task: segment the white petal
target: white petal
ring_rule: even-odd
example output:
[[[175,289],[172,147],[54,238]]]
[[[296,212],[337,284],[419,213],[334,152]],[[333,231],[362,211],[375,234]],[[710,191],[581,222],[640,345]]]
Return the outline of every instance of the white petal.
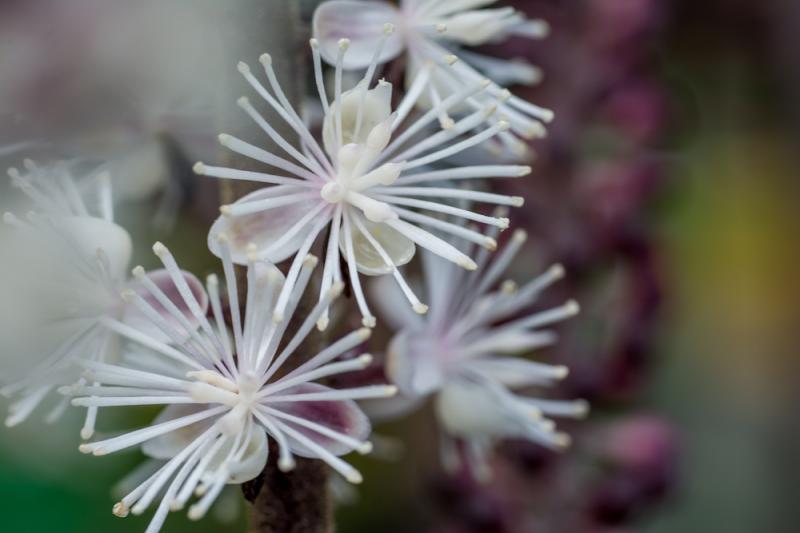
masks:
[[[415,256],[416,246],[411,240],[385,224],[375,223],[364,219],[364,224],[366,228],[385,250],[397,267],[407,264]],[[384,275],[391,272],[392,268],[387,266],[366,238],[357,228],[353,226],[352,233],[355,256],[359,272],[365,275]],[[340,238],[340,245],[342,253],[346,253],[344,241],[346,235],[343,231]]]
[[[349,69],[366,68],[370,63],[379,43],[384,36],[384,24],[389,23],[397,24],[400,14],[396,7],[386,2],[372,1],[368,2],[351,0],[333,0],[324,3],[315,11],[313,23],[314,37],[319,41],[321,55],[330,63],[335,63],[339,48],[339,40],[345,38],[350,39],[350,46],[344,58],[344,68]],[[384,63],[398,56],[406,48],[399,31],[389,37],[379,58],[379,63]]]
[[[92,217],[66,217],[68,218],[54,220],[57,227],[67,233],[73,242],[69,243],[80,248],[76,251],[89,259],[96,256],[98,250],[102,249],[109,261],[112,276],[117,279],[127,277],[127,272],[132,254],[132,243],[131,238],[127,231],[115,223]]]
[[[391,382],[396,385],[402,394],[409,397],[423,397],[437,390],[442,386],[444,379],[444,371],[443,362],[447,356],[446,348],[432,336],[422,335],[412,330],[402,332],[394,337],[387,346],[386,373]]]
[[[219,257],[221,252],[216,236],[224,233],[229,239],[233,261],[238,264],[248,263],[249,248],[252,243],[255,253],[265,250],[308,213],[308,202],[297,202],[290,205],[267,210],[256,214],[233,217],[220,216],[213,225],[209,233],[208,245],[211,252]],[[298,250],[311,228],[311,222],[283,246],[263,258],[274,263],[278,263],[290,257]],[[270,188],[265,188],[245,196],[236,202],[253,201],[271,197]]]
[[[520,414],[509,409],[500,395],[493,389],[484,385],[464,380],[454,380],[447,383],[438,395],[436,401],[436,410],[438,418],[450,434],[463,437],[474,436],[481,436],[508,437],[521,435],[525,432],[520,420]]]
[[[392,87],[390,83],[380,82],[377,86],[363,94],[361,86],[343,93],[341,98],[342,116],[342,132],[344,145],[352,143],[363,144],[374,127],[390,118],[392,113],[391,105]],[[326,149],[330,155],[335,145],[336,125],[335,114],[338,109],[334,102],[325,118],[323,128],[323,140]],[[364,105],[362,117],[362,125],[357,138],[355,137],[358,112],[362,97],[364,101]]]
[[[228,484],[240,484],[255,478],[262,472],[266,464],[268,457],[268,442],[266,434],[264,430],[259,424],[253,428],[253,432],[244,455],[240,461],[230,466],[231,473]]]
[[[171,459],[187,446],[204,431],[212,425],[214,420],[207,419],[185,427],[165,434],[146,442],[142,446],[143,453],[151,458],[165,460]],[[187,416],[207,410],[210,406],[203,404],[197,405],[170,405],[163,410],[150,425],[154,425]]]

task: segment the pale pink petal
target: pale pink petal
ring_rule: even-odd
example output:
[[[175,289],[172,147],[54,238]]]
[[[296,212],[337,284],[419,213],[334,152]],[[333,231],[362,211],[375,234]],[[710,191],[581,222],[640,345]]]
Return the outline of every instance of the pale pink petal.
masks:
[[[364,220],[364,225],[367,230],[375,239],[389,256],[395,266],[399,267],[409,263],[416,253],[416,247],[413,241],[387,225]],[[392,271],[365,236],[356,227],[352,227],[352,234],[355,257],[359,272],[365,275],[376,276],[388,274]],[[340,246],[342,253],[346,254],[346,248],[344,240],[347,236],[343,231],[340,238]]]
[[[199,321],[191,311],[179,292],[169,273],[164,269],[147,272],[147,276],[169,299],[176,306],[195,329],[199,327]],[[124,317],[125,323],[151,336],[164,342],[171,341],[163,331],[146,316],[133,306],[129,306]],[[132,281],[128,287],[135,291],[152,307],[156,310],[166,324],[179,332],[186,333],[178,318],[177,318],[163,306],[157,300],[139,281]],[[182,271],[183,276],[199,305],[204,316],[207,312],[209,303],[207,294],[202,284],[193,274]]]
[[[389,22],[397,25],[400,14],[398,8],[388,2],[345,0],[334,0],[323,3],[315,12],[313,23],[314,37],[319,41],[321,54],[330,63],[336,63],[339,47],[339,40],[345,38],[350,39],[350,46],[344,58],[344,68],[349,69],[359,69],[368,67],[384,34],[384,25]],[[379,58],[379,63],[384,63],[393,59],[402,53],[405,46],[400,34],[397,30],[387,41]]]
[[[288,414],[322,425],[359,441],[364,441],[370,434],[371,426],[367,417],[354,401],[345,400],[326,401],[270,403],[270,407]],[[342,455],[352,452],[354,448],[325,436],[313,430],[283,419],[278,418],[282,423],[287,424],[336,455]],[[323,392],[333,390],[328,387],[313,383],[307,383],[282,392],[281,395],[316,392]],[[302,457],[317,457],[318,455],[300,443],[290,438],[292,452]]]

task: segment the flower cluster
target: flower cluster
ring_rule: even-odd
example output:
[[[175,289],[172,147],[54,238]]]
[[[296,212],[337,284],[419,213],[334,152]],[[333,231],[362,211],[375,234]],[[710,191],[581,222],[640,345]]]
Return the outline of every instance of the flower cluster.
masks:
[[[56,415],[71,404],[88,410],[81,437],[92,439],[99,408],[156,406],[161,410],[149,425],[80,445],[81,452],[101,456],[136,448],[152,459],[112,510],[119,518],[156,508],[147,533],[159,532],[170,512],[187,508],[190,520],[204,517],[226,486],[255,480],[272,460],[283,473],[293,470],[298,457],[320,460],[352,484],[361,482],[361,474],[341,456],[371,451],[369,414],[404,414],[431,396],[441,429],[442,463],[452,471],[466,465],[476,480],[489,481],[491,453],[499,440],[523,439],[553,450],[566,447],[570,436],[556,429],[554,418],[582,418],[589,405],[533,390],[554,387],[569,373],[565,366],[529,361],[522,357],[557,340],[549,327],[578,313],[576,302],[534,312],[543,292],[565,275],[560,265],[521,285],[503,278],[528,236],[519,228],[506,240],[500,233],[510,227],[509,208],[523,206],[523,195],[497,193],[494,182],[517,181],[530,174],[528,141],[542,137],[554,113],[513,95],[503,84],[538,82],[540,70],[524,61],[498,59],[467,48],[514,38],[542,38],[549,26],[510,8],[488,8],[494,0],[404,0],[399,3],[334,0],[321,4],[314,17],[310,59],[322,119],[316,125],[279,82],[270,54],[260,56],[261,75],[240,61],[238,71],[259,100],[240,97],[238,105],[270,142],[269,146],[224,133],[218,141],[236,156],[223,166],[204,161],[192,166],[196,175],[263,186],[223,206],[206,237],[207,248],[220,259],[223,276],[209,275],[204,284],[182,269],[165,244],[152,246],[163,268],[149,272],[139,265],[128,274],[134,245],[127,231],[115,223],[110,176],[104,173],[74,180],[79,171],[64,164],[9,172],[12,180],[36,208],[26,219],[5,215],[14,235],[2,244],[13,258],[2,278],[26,299],[23,326],[2,333],[23,354],[2,391],[15,399],[7,425],[23,422],[56,389],[62,396]],[[372,356],[361,353],[381,318],[394,332],[384,351],[387,383],[333,386],[373,364]],[[362,327],[336,337],[333,304],[346,290]],[[388,62],[406,70],[403,90],[379,74]],[[318,282],[320,290],[306,303],[307,288]],[[350,87],[349,70],[364,70]],[[322,333],[313,344],[309,336],[316,327]],[[368,287],[363,276],[378,278]]]

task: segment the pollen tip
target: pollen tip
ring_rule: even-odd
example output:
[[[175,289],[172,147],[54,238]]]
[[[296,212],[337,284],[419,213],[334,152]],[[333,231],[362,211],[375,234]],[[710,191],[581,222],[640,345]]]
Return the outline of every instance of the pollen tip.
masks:
[[[142,265],[136,265],[132,270],[132,274],[134,277],[139,278],[144,276],[146,271],[145,270]]]
[[[383,27],[383,30],[384,34],[388,36],[394,33],[395,29],[395,28],[394,24],[390,23],[385,23]]]
[[[569,300],[565,305],[565,309],[569,314],[573,316],[579,314],[580,310],[580,306],[578,302],[574,300]]]
[[[558,447],[562,448],[566,448],[570,446],[572,442],[571,438],[568,434],[564,433],[557,433],[553,436],[554,442]]]
[[[330,298],[334,299],[341,295],[344,290],[345,286],[343,282],[338,282],[333,284],[328,291]]]
[[[387,397],[391,397],[396,396],[399,390],[397,386],[393,385],[389,385],[387,386],[386,387],[386,395]]]
[[[85,454],[91,454],[93,450],[92,446],[88,444],[80,444],[78,448],[80,453]]]
[[[207,285],[214,286],[214,287],[218,286],[219,282],[218,277],[217,275],[212,273],[213,274],[209,274],[206,278],[206,281]]]
[[[223,133],[218,135],[218,140],[223,146],[227,146],[227,145],[230,141],[233,138],[228,134]]]
[[[485,237],[484,240],[483,247],[490,251],[494,251],[496,250],[498,245],[497,242],[494,238],[489,237]]]
[[[170,503],[170,510],[174,512],[178,512],[182,510],[183,510],[185,504],[181,500],[175,499]]]
[[[579,418],[584,418],[590,413],[591,407],[588,401],[582,399],[574,401],[575,405],[576,415]]]
[[[436,25],[436,31],[439,33],[445,33],[447,30],[447,25],[442,23],[440,23]]]
[[[249,107],[250,103],[249,98],[245,96],[242,96],[238,98],[236,102],[239,107]]]
[[[447,130],[451,129],[455,126],[455,122],[451,117],[447,116],[440,118],[440,125],[442,129]]]
[[[229,216],[231,212],[231,206],[229,205],[223,205],[219,207],[219,209],[220,213],[225,216]]]
[[[355,471],[354,471],[350,473],[349,473],[346,478],[348,482],[352,483],[353,484],[361,484],[363,481],[363,477],[359,472]]]
[[[349,48],[350,44],[350,40],[346,38],[343,38],[338,41],[338,46],[341,51],[345,51]]]
[[[374,359],[372,355],[370,354],[362,354],[359,358],[359,362],[365,367],[369,366],[372,363]]]
[[[11,167],[7,169],[7,173],[11,178],[15,178],[16,179],[20,177],[20,173],[18,169],[15,167]]]
[[[124,502],[120,501],[115,504],[112,509],[112,514],[120,518],[124,518],[128,516],[130,512],[130,510]]]
[[[445,62],[450,66],[454,65],[459,59],[456,55],[450,54],[449,54],[444,57]]]
[[[569,374],[569,368],[565,366],[561,365],[563,366],[556,366],[554,369],[556,376],[558,379],[562,379],[566,378]]]
[[[428,312],[429,308],[429,306],[422,303],[414,303],[413,308],[414,312],[420,315],[424,315]]]
[[[120,297],[123,301],[127,303],[131,302],[136,298],[137,294],[134,290],[127,288],[129,289],[123,289],[120,293]]]
[[[555,117],[555,112],[551,110],[543,110],[541,117],[544,122],[549,123],[553,121]]]
[[[309,45],[313,48],[311,49],[316,49],[319,47],[319,43],[318,39],[314,38],[310,38],[309,41]]]
[[[502,102],[505,102],[509,100],[513,95],[510,90],[506,89],[503,89],[500,93],[499,97]]]
[[[273,313],[272,320],[274,324],[282,324],[285,319],[285,315],[281,312],[277,312],[277,311]]]
[[[152,247],[153,252],[158,256],[160,257],[167,254],[168,253],[168,249],[167,248],[164,244],[159,241],[159,242],[154,243]]]
[[[91,439],[94,434],[94,430],[89,428],[82,428],[80,432],[80,435],[82,439],[86,440]]]
[[[317,257],[311,254],[308,254],[304,259],[303,263],[305,267],[311,268],[315,268],[318,264],[319,261]]]
[[[519,173],[517,175],[521,177],[529,175],[532,173],[532,167],[530,166],[525,166],[521,167]]]
[[[525,198],[520,196],[512,196],[511,199],[512,205],[515,207],[520,207],[524,206],[525,202]]]
[[[373,451],[374,447],[372,443],[367,441],[363,443],[357,448],[357,452],[362,455],[367,455],[371,453]]]
[[[566,272],[564,266],[560,264],[554,264],[550,269],[550,275],[557,279],[563,278]]]
[[[512,239],[517,243],[523,243],[527,240],[528,236],[528,234],[526,230],[522,229],[517,229],[514,233]]]
[[[463,258],[465,259],[461,259],[458,263],[459,266],[469,271],[474,271],[477,269],[477,265],[472,259],[468,258]]]
[[[518,285],[515,281],[511,280],[507,280],[502,283],[501,288],[501,292],[508,295],[516,293],[518,289]]]
[[[239,61],[237,65],[237,69],[238,69],[240,73],[245,74],[250,72],[250,68],[248,64],[243,61]]]
[[[500,131],[505,132],[503,131],[508,131],[510,127],[510,123],[506,120],[502,120],[497,123]]]
[[[358,330],[357,331],[358,335],[362,341],[366,341],[370,338],[372,334],[372,328],[376,327],[373,321],[372,326],[366,326]],[[374,317],[369,317],[373,318],[374,321]]]
[[[294,460],[286,457],[279,458],[278,464],[279,470],[284,473],[292,471],[295,468],[296,464]]]
[[[321,316],[317,321],[316,326],[318,331],[323,332],[327,329],[330,324],[330,319],[326,316]]]
[[[376,318],[373,316],[367,316],[362,318],[362,325],[366,328],[370,329],[375,327],[376,325]]]
[[[192,168],[194,173],[200,175],[204,175],[206,172],[206,167],[204,163],[199,161],[194,164]]]
[[[510,225],[510,221],[508,218],[504,217],[500,217],[499,219],[498,217],[498,227],[502,230],[508,229],[509,225]]]
[[[271,54],[267,53],[263,53],[263,54],[259,56],[259,62],[266,67],[268,67],[272,65],[272,58]]]
[[[195,521],[199,521],[203,516],[203,512],[202,508],[198,505],[194,505],[190,507],[187,515],[190,520]]]

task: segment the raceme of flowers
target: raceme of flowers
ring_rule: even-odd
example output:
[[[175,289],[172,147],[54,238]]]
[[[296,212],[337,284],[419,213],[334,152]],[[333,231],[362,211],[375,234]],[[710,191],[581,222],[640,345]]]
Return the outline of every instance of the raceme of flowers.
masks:
[[[217,276],[209,276],[206,285],[213,321],[201,309],[199,300],[184,281],[172,254],[159,242],[153,247],[199,325],[196,329],[157,287],[149,285],[150,296],[172,312],[173,322],[165,322],[147,299],[134,291],[125,291],[122,296],[146,316],[172,341],[172,345],[118,323],[111,326],[123,337],[159,354],[172,363],[172,372],[133,363],[115,365],[90,361],[81,362],[92,385],[74,387],[72,404],[89,407],[159,405],[168,406],[150,427],[80,446],[82,452],[103,455],[145,444],[149,456],[167,459],[164,465],[130,492],[113,509],[118,516],[143,513],[156,498],[161,498],[148,531],[159,531],[169,511],[182,509],[195,493],[200,499],[189,508],[190,519],[202,519],[226,484],[246,482],[260,474],[268,458],[268,437],[278,443],[280,469],[287,472],[295,466],[294,455],[321,459],[352,483],[360,483],[361,475],[337,456],[354,451],[369,453],[369,421],[353,400],[390,397],[397,391],[394,386],[382,385],[336,390],[314,382],[319,379],[366,368],[372,361],[368,354],[341,361],[334,360],[365,342],[371,331],[365,327],[339,339],[287,373],[284,365],[299,349],[324,309],[342,293],[342,284],[334,285],[283,345],[284,336],[317,261],[312,255],[304,258],[299,280],[293,287],[286,310],[288,319],[278,324],[271,316],[286,278],[272,264],[254,260],[248,266],[245,312],[239,313],[236,278],[228,244],[221,236],[220,244],[232,319],[232,333],[225,321]]]
[[[487,456],[495,440],[505,438],[527,439],[553,449],[564,448],[569,442],[568,435],[555,431],[555,424],[549,417],[583,417],[589,408],[585,402],[541,399],[513,393],[512,389],[550,387],[568,375],[566,367],[525,360],[517,356],[553,344],[556,340],[555,333],[543,329],[578,313],[578,304],[571,301],[559,307],[537,312],[528,312],[546,288],[564,276],[563,266],[557,265],[522,286],[503,277],[527,238],[525,231],[517,230],[503,250],[491,261],[488,253],[479,252],[477,271],[464,272],[447,263],[427,258],[425,270],[425,286],[434,310],[424,318],[401,312],[389,287],[377,287],[384,296],[380,300],[381,314],[396,333],[387,348],[386,374],[401,390],[396,400],[377,405],[375,415],[398,416],[416,408],[427,398],[432,397],[442,433],[440,440],[443,465],[451,470],[457,469],[464,458],[477,478],[486,479],[489,475]],[[464,454],[458,448],[458,441],[464,442]]]
[[[315,87],[324,114],[318,135],[282,89],[268,53],[260,57],[263,77],[241,62],[238,70],[260,99],[257,106],[244,96],[237,103],[279,150],[279,154],[227,134],[219,135],[221,144],[242,157],[265,165],[264,172],[196,163],[196,174],[265,185],[222,209],[207,238],[207,246],[220,260],[224,277],[208,276],[205,284],[181,269],[170,251],[159,242],[152,247],[164,268],[150,272],[138,266],[128,275],[133,248],[130,234],[116,223],[109,175],[96,173],[77,180],[65,163],[9,171],[12,182],[35,208],[25,216],[4,215],[9,231],[2,236],[0,335],[4,354],[3,393],[13,399],[6,424],[13,427],[56,397],[46,420],[53,421],[71,404],[88,410],[81,437],[91,440],[100,408],[158,406],[161,412],[145,427],[80,445],[81,452],[102,456],[128,449],[139,449],[150,459],[112,511],[122,517],[156,508],[147,532],[159,532],[169,512],[187,508],[190,519],[203,518],[226,486],[252,480],[262,472],[273,449],[279,470],[292,471],[297,457],[319,459],[351,483],[361,482],[361,474],[340,457],[351,452],[370,453],[371,422],[356,401],[367,400],[371,410],[402,412],[434,396],[445,465],[453,468],[464,460],[478,479],[488,479],[487,455],[497,439],[522,437],[552,448],[562,448],[569,440],[548,417],[579,417],[587,411],[585,403],[532,397],[519,390],[553,385],[566,375],[566,368],[527,361],[518,356],[555,342],[554,333],[541,329],[577,313],[576,303],[541,312],[529,312],[542,291],[564,274],[558,266],[521,287],[501,279],[526,239],[519,230],[492,260],[501,232],[509,227],[508,208],[522,206],[524,198],[487,192],[486,183],[529,175],[523,140],[542,135],[553,113],[518,99],[498,84],[536,82],[537,68],[517,62],[506,62],[461,49],[515,36],[543,37],[548,27],[541,21],[529,21],[512,9],[485,9],[493,0],[405,0],[398,4],[333,0],[317,9],[310,45]],[[373,358],[360,352],[377,321],[372,304],[396,333],[386,352],[389,383],[332,389],[323,380],[368,368]],[[339,337],[328,333],[315,340],[309,333],[328,329],[333,302],[347,289],[364,327]],[[402,91],[377,76],[382,64],[405,54],[406,82]],[[425,249],[419,265],[426,286],[424,302],[402,268],[412,262],[419,248]],[[462,165],[462,157],[489,148],[496,158],[485,165]],[[302,301],[319,262],[322,273],[311,306]],[[362,285],[362,276],[376,276],[381,294],[372,299]],[[355,87],[345,87],[345,70],[365,70]],[[333,65],[333,84],[326,83],[324,59]],[[281,118],[272,121],[259,107]]]

